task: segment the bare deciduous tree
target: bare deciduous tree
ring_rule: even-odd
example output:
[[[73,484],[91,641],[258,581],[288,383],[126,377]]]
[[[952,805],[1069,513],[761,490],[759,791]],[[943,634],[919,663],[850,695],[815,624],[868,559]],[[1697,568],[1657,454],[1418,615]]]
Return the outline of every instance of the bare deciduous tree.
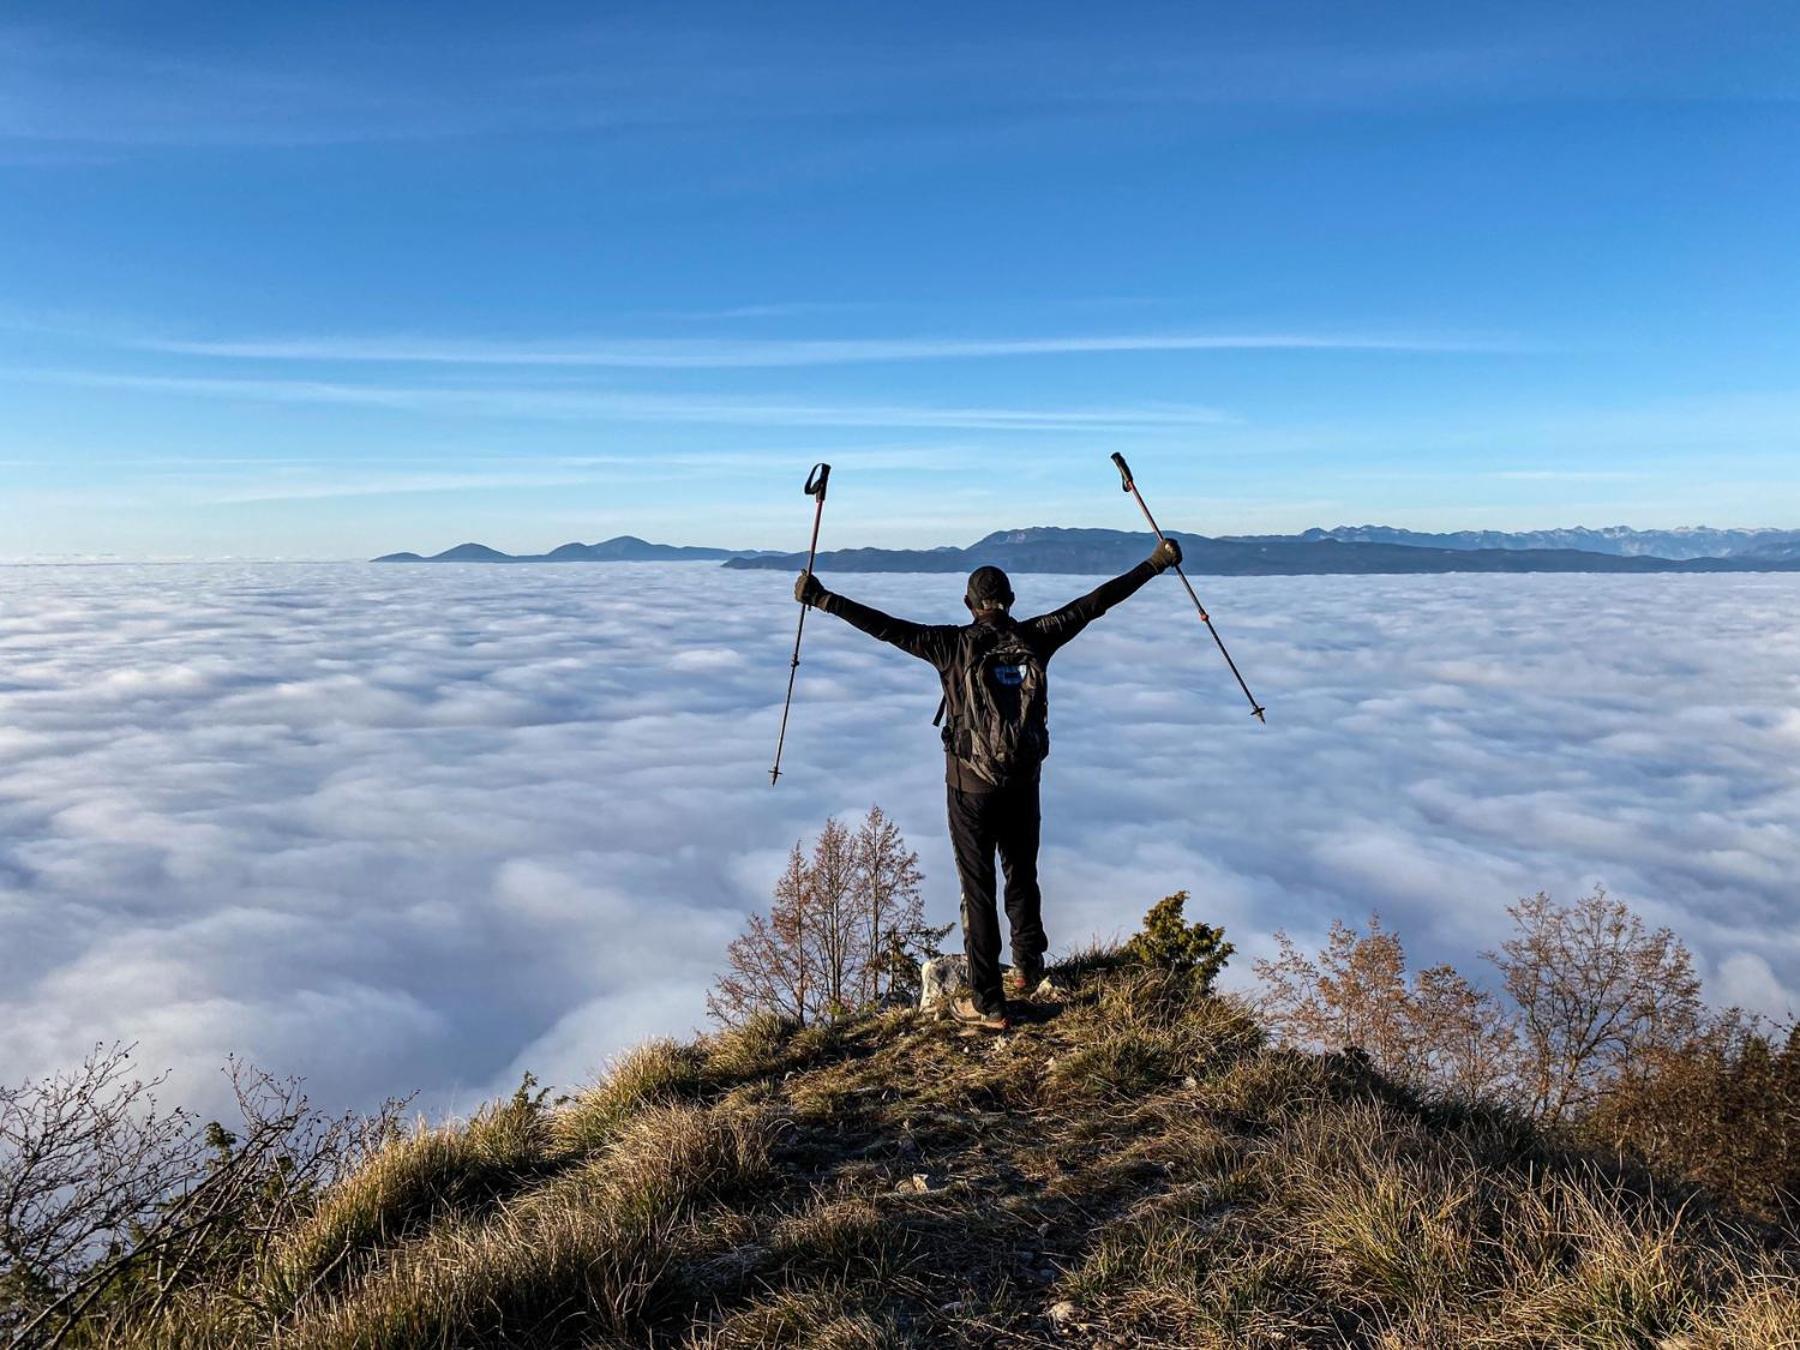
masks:
[[[727,971],[718,976],[707,1000],[709,1014],[725,1024],[736,1024],[755,1011],[769,1012],[802,1023],[812,1005],[810,982],[811,964],[805,957],[811,871],[798,841],[791,849],[786,867],[776,883],[770,914],[750,914],[745,929],[726,949]]]
[[[922,880],[916,853],[908,848],[898,826],[877,806],[872,806],[857,832],[854,843],[857,873],[867,922],[869,956],[859,992],[864,1005],[876,1004],[892,992],[910,992],[916,980],[916,965],[910,956],[917,950],[931,950],[948,929],[926,927],[920,891]]]
[[[737,1024],[752,1013],[767,1011],[804,1023],[840,1016],[856,1008],[877,1004],[895,991],[908,991],[917,971],[914,957],[931,950],[946,931],[924,925],[917,857],[879,807],[872,807],[855,833],[835,819],[826,822],[809,856],[797,841],[776,887],[770,913],[750,916],[744,932],[727,948],[727,965],[708,997],[709,1013],[724,1024]]]
[[[810,949],[817,976],[819,1011],[826,1017],[840,1016],[851,1008],[853,987],[870,958],[867,916],[860,902],[854,840],[849,830],[834,818],[827,821],[815,845],[810,872],[810,924],[804,951]]]
[[[1408,1009],[1412,1049],[1421,1079],[1462,1098],[1511,1101],[1516,1095],[1518,1037],[1513,1018],[1492,993],[1474,985],[1447,963],[1419,971],[1413,977]]]
[[[1314,960],[1303,955],[1285,931],[1274,934],[1281,954],[1274,960],[1257,960],[1255,970],[1264,985],[1262,1009],[1275,1030],[1289,1040],[1326,1049],[1359,1048],[1385,1069],[1406,1065],[1411,1042],[1409,998],[1406,987],[1404,951],[1398,937],[1381,929],[1379,917],[1371,914],[1366,934],[1334,919],[1325,947]]]
[[[1509,908],[1518,932],[1495,952],[1485,954],[1499,967],[1507,991],[1519,1010],[1521,1081],[1535,1115],[1558,1122],[1591,1107],[1601,1087],[1637,1055],[1683,1043],[1698,1034],[1701,1024],[1700,984],[1687,949],[1667,928],[1650,931],[1624,903],[1610,899],[1602,888],[1570,905],[1560,907],[1542,892]]]

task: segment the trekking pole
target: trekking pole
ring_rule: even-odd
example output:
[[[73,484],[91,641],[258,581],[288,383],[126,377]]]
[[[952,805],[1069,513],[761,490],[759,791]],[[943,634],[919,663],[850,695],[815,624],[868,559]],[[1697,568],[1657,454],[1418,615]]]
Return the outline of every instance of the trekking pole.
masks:
[[[1266,723],[1264,707],[1257,703],[1214,626],[1210,617],[1180,565],[1176,564],[1175,569],[1195,606],[1200,618],[1204,622],[1236,680],[1251,705],[1252,714],[1260,722]],[[1122,476],[1122,489],[1133,495],[1157,539],[1165,542],[1165,537],[1135,485],[1132,473],[1122,454],[1114,452],[1110,457]]]
[[[808,555],[807,572],[811,574],[816,557],[818,538],[830,469],[828,463],[819,463],[811,470],[804,487],[805,493],[815,499],[815,515]],[[780,763],[793,693],[806,614],[810,606],[802,605],[797,628],[775,760],[771,772],[771,786],[775,785],[780,773]]]

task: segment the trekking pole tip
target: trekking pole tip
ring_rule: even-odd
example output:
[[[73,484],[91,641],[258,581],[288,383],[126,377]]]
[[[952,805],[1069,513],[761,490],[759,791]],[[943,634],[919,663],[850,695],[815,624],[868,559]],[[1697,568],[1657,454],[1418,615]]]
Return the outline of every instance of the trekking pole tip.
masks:
[[[1266,720],[1265,715],[1266,709],[1262,706],[1254,706],[1252,712],[1254,717],[1261,723],[1266,725]]]

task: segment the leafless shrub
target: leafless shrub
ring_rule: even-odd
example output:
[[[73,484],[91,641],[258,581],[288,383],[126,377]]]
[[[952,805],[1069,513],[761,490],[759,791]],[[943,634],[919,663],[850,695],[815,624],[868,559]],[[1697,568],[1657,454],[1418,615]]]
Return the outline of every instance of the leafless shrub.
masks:
[[[1273,1030],[1291,1043],[1329,1050],[1357,1048],[1393,1078],[1419,1085],[1431,1085],[1469,1098],[1504,1096],[1516,1069],[1516,1037],[1507,1014],[1490,994],[1474,986],[1447,964],[1407,975],[1404,949],[1399,937],[1382,929],[1378,916],[1371,916],[1366,934],[1336,920],[1325,947],[1314,959],[1303,954],[1285,932],[1276,932],[1280,956],[1255,963],[1264,990],[1258,1007]]]
[[[0,1328],[17,1344],[60,1345],[78,1328],[105,1341],[94,1325],[119,1326],[157,1317],[179,1292],[212,1282],[227,1283],[263,1257],[273,1240],[308,1208],[319,1191],[361,1162],[392,1128],[404,1103],[391,1101],[375,1117],[323,1115],[312,1110],[297,1080],[276,1078],[237,1061],[226,1066],[238,1110],[233,1129],[160,1106],[156,1095],[164,1079],[133,1076],[130,1046],[102,1045],[72,1071],[0,1090]]]
[[[0,1306],[0,1328],[15,1333],[32,1328],[86,1291],[82,1280],[135,1225],[151,1220],[158,1205],[172,1189],[193,1183],[204,1170],[205,1156],[191,1118],[181,1111],[162,1111],[155,1098],[162,1081],[131,1078],[128,1046],[96,1047],[76,1070],[0,1091]]]

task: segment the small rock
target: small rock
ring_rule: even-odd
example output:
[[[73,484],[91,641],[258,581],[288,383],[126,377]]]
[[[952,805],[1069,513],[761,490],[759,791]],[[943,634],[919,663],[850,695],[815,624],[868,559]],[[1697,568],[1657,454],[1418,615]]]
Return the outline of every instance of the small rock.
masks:
[[[939,1311],[948,1314],[955,1314],[963,1312],[966,1306],[964,1301],[960,1300],[956,1300],[940,1306]]]
[[[920,976],[920,995],[919,1008],[929,1010],[945,1004],[958,995],[969,991],[968,964],[966,956],[960,953],[931,958],[922,965]]]
[[[1052,1305],[1048,1311],[1048,1317],[1054,1328],[1061,1332],[1074,1329],[1078,1325],[1079,1311],[1073,1301],[1063,1300]]]
[[[1183,1080],[1183,1087],[1187,1089],[1194,1089],[1198,1087],[1198,1079],[1193,1075],[1187,1075]]]
[[[930,1193],[944,1190],[947,1183],[941,1178],[927,1173],[916,1173],[898,1183],[895,1190],[901,1193]]]
[[[1053,999],[1064,996],[1070,991],[1060,978],[1056,976],[1046,975],[1035,988],[1033,997],[1040,999]]]

